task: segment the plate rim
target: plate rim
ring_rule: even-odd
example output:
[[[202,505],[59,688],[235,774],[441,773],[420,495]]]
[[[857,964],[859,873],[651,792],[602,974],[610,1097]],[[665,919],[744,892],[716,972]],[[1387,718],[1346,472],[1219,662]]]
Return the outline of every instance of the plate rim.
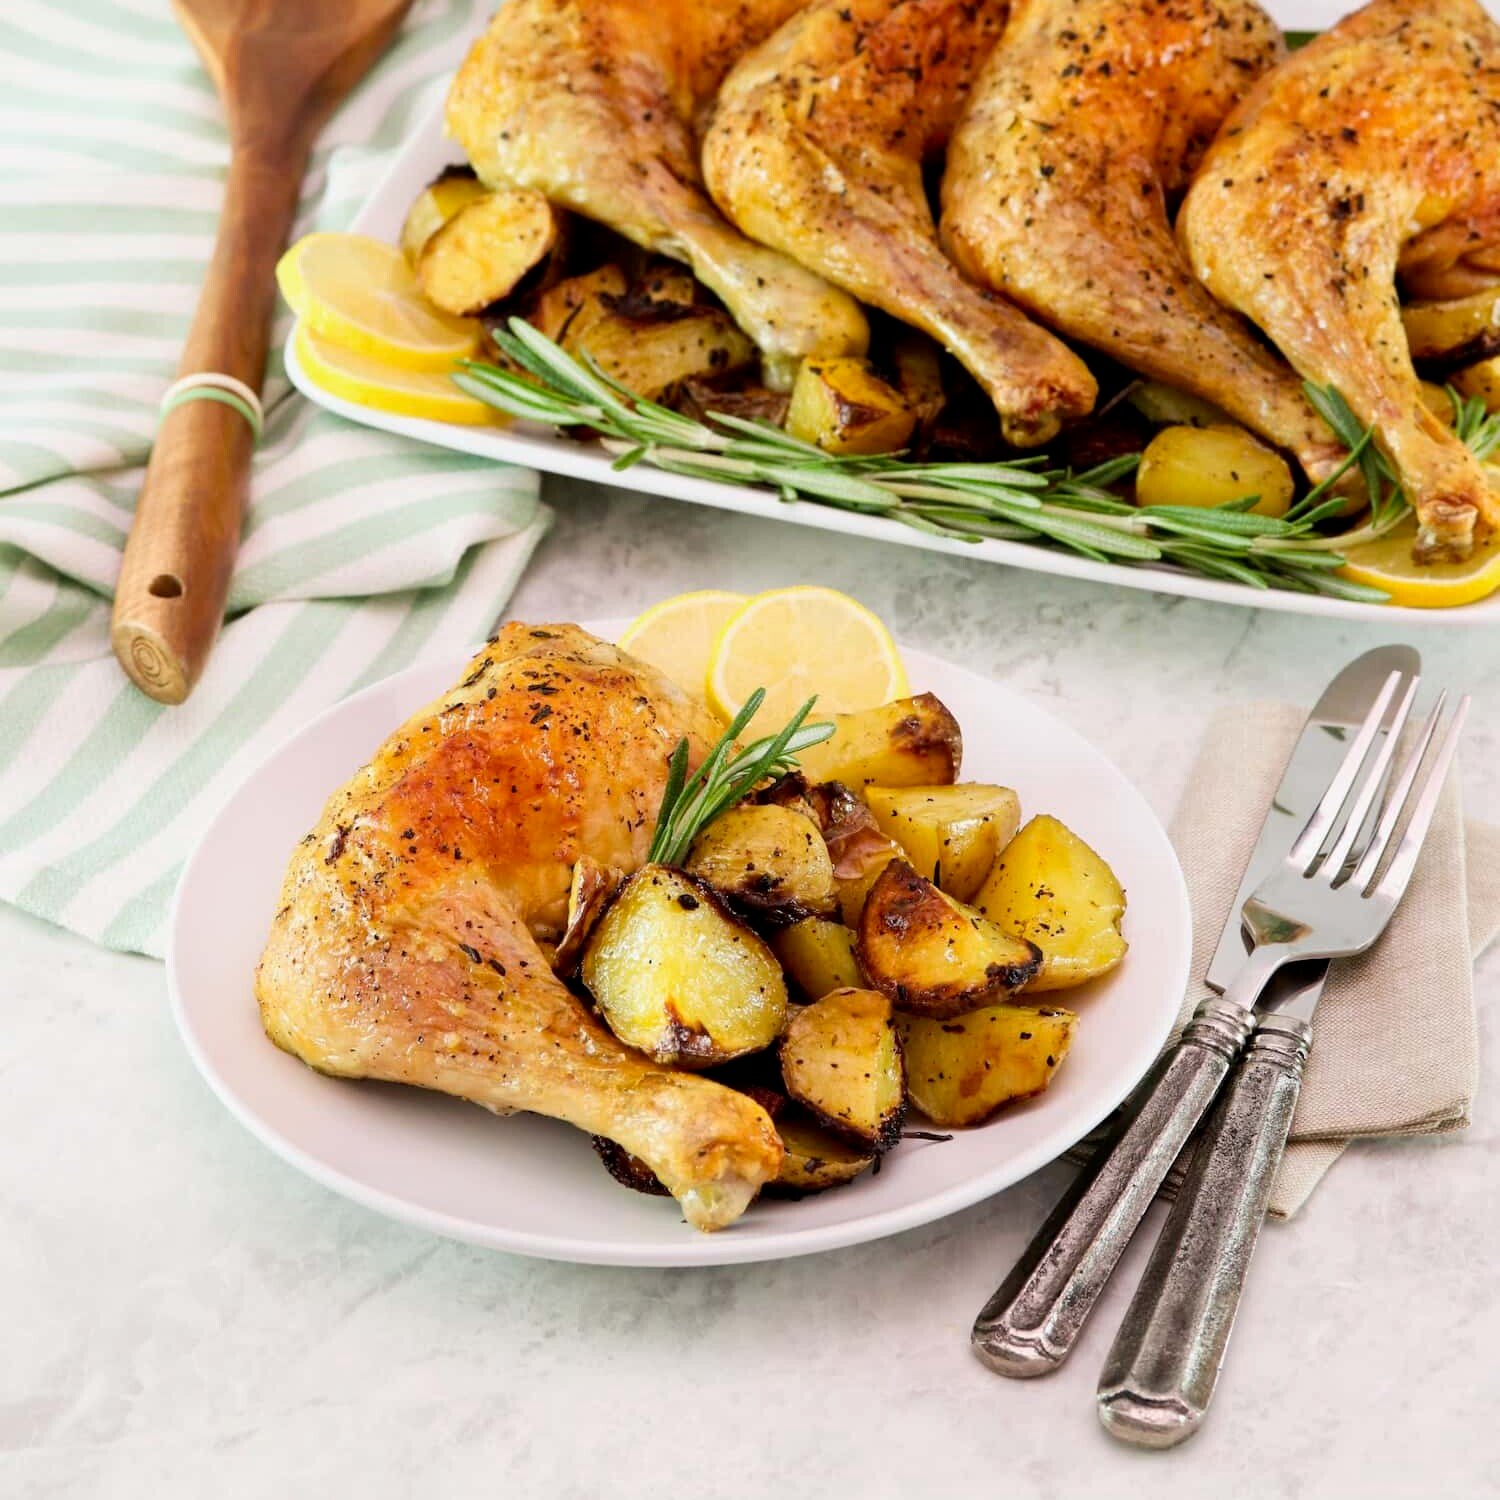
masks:
[[[295,350],[295,322],[288,332],[282,351],[288,379],[309,401],[350,421],[438,447],[524,468],[697,505],[1011,567],[1037,574],[1074,578],[1101,585],[1332,620],[1382,622],[1394,627],[1475,628],[1500,623],[1500,592],[1467,605],[1444,609],[1424,609],[1398,604],[1375,604],[1204,578],[1156,565],[1133,566],[1100,561],[1023,542],[989,539],[968,543],[919,531],[889,519],[849,513],[803,501],[786,501],[764,489],[667,473],[641,463],[619,471],[596,445],[572,442],[526,422],[506,427],[471,426],[407,417],[350,402],[322,390],[309,379]],[[370,233],[415,159],[441,151],[450,160],[459,154],[442,129],[444,102],[440,96],[399,147],[349,225],[349,233]]]
[[[331,705],[285,736],[240,779],[204,829],[185,863],[170,906],[165,961],[170,1012],[189,1056],[214,1095],[254,1138],[321,1186],[392,1219],[449,1239],[528,1257],[579,1264],[681,1269],[788,1259],[876,1241],[943,1219],[985,1200],[1057,1160],[1106,1118],[1143,1079],[1171,1032],[1174,1015],[1164,1005],[1160,1027],[1144,1033],[1119,1092],[1081,1112],[1082,1128],[1071,1124],[1023,1152],[934,1195],[835,1224],[736,1241],[732,1231],[655,1245],[613,1245],[599,1240],[521,1230],[500,1230],[413,1202],[348,1175],[309,1152],[244,1102],[199,1039],[180,981],[182,909],[218,830],[249,783],[296,742],[314,736],[327,721],[359,702],[433,672],[444,658],[434,657],[373,683]],[[983,679],[1026,702],[1059,733],[1105,763],[1136,800],[1165,856],[1163,902],[1174,912],[1170,928],[1176,951],[1168,953],[1166,993],[1178,998],[1186,993],[1192,954],[1192,914],[1185,878],[1163,823],[1134,782],[1082,732],[1005,682]],[[584,623],[584,628],[611,639],[627,622],[614,619]],[[902,646],[907,655],[928,657],[982,678],[983,674],[925,651]]]

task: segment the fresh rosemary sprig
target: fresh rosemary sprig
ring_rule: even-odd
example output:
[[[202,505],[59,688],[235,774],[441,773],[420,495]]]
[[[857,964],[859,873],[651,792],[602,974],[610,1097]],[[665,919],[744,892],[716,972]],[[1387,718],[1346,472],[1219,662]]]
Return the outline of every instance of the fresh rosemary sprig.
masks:
[[[1370,523],[1345,537],[1324,535],[1316,528],[1343,509],[1328,493],[1333,478],[1316,488],[1283,519],[1251,514],[1256,495],[1219,507],[1141,507],[1120,498],[1107,488],[1133,472],[1139,456],[1127,455],[1078,473],[1048,466],[1044,456],[989,463],[912,463],[899,455],[833,456],[766,423],[709,412],[709,425],[635,395],[592,364],[585,365],[524,321],[513,317],[491,336],[516,370],[467,361],[453,378],[466,392],[518,418],[564,427],[586,427],[598,433],[618,470],[642,461],[669,472],[727,482],[770,486],[781,496],[893,520],[930,534],[971,543],[990,538],[1061,546],[1093,560],[1168,567],[1263,589],[1277,588],[1379,602],[1385,593],[1338,576],[1341,545],[1385,532],[1406,514],[1399,485],[1344,401],[1331,389],[1308,387],[1309,396],[1351,453],[1336,478],[1357,462],[1372,496]]]
[[[777,734],[760,738],[735,751],[736,740],[757,714],[766,696],[764,689],[756,689],[696,771],[687,775],[688,740],[679,741],[673,752],[654,835],[648,853],[648,861],[679,865],[699,831],[725,810],[736,803],[763,780],[779,776],[795,768],[797,753],[830,737],[836,728],[831,722],[804,723],[816,700],[810,697]]]

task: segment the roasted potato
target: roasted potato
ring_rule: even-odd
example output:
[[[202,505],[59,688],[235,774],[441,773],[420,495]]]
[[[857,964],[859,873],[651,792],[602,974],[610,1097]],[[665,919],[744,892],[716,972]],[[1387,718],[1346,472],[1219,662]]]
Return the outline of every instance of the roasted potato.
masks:
[[[879,377],[867,359],[852,357],[804,359],[794,381],[786,421],[789,434],[839,456],[888,453],[903,448],[911,438],[917,418],[900,392]]]
[[[824,1124],[864,1148],[877,1152],[887,1150],[897,1142],[906,1107],[904,1066],[890,1002],[885,995],[863,988],[840,988],[808,1006],[793,1009],[779,1051],[787,1093]]]
[[[768,926],[786,926],[809,916],[832,914],[837,904],[832,860],[819,826],[798,810],[773,804],[746,803],[730,808],[706,826],[693,841],[684,867],[714,888],[734,909]]]
[[[962,758],[962,737],[957,721],[935,695],[926,693],[863,711],[825,716],[835,724],[835,733],[828,739],[798,753],[799,767],[810,782],[838,781],[857,791],[871,783],[887,787],[947,784],[957,780]]]
[[[1451,383],[1464,396],[1481,398],[1488,412],[1500,412],[1500,356],[1477,362],[1451,374]]]
[[[809,805],[814,806],[832,860],[841,918],[850,927],[856,926],[870,888],[887,863],[903,857],[902,847],[881,832],[868,805],[840,782],[826,782],[808,790]]]
[[[576,355],[590,357],[602,371],[639,396],[653,400],[686,379],[711,373],[720,374],[748,366],[756,357],[755,346],[725,312],[715,308],[660,304],[655,312],[641,313],[641,304],[630,304],[636,311],[612,310],[579,332],[571,328],[564,345]]]
[[[602,865],[588,856],[582,856],[574,864],[570,886],[566,926],[552,957],[553,969],[567,978],[576,971],[587,937],[625,878],[623,871],[611,866]]]
[[[1000,849],[1012,839],[1019,825],[1020,807],[1016,793],[1010,788],[974,783],[910,788],[866,787],[864,797],[881,832],[900,844],[912,866],[930,877],[939,888],[961,901],[969,901],[983,884]]]
[[[1455,419],[1454,403],[1445,387],[1430,381],[1422,380],[1419,384],[1419,393],[1422,403],[1430,413],[1446,426],[1453,426]]]
[[[1229,424],[1233,421],[1221,408],[1197,396],[1157,381],[1143,380],[1130,389],[1126,399],[1131,407],[1149,422],[1157,426],[1186,425],[1196,427],[1215,427]]]
[[[469,167],[452,166],[447,168],[420,193],[409,209],[400,234],[400,247],[408,263],[415,268],[420,252],[430,238],[460,211],[488,195],[489,191]]]
[[[847,1183],[872,1166],[876,1159],[876,1153],[853,1145],[822,1126],[805,1112],[792,1107],[776,1113],[773,1121],[785,1151],[777,1178],[762,1191],[773,1196],[800,1196]]]
[[[973,902],[977,910],[1006,931],[1036,944],[1043,956],[1040,970],[1027,987],[1034,992],[1071,988],[1108,972],[1122,960],[1128,946],[1119,928],[1125,908],[1125,892],[1107,863],[1085,842],[1055,818],[1043,815],[1033,818],[1001,851],[993,870]]]
[[[902,859],[887,864],[870,890],[859,920],[856,953],[867,980],[906,1012],[944,1019],[997,1003],[1026,986],[1041,968],[1042,952],[1033,942],[1011,934],[975,910],[943,893]]]
[[[981,1124],[1004,1105],[1045,1090],[1071,1043],[1077,1017],[1067,1010],[1008,1004],[976,1010],[951,1021],[901,1015],[898,1020],[908,1075],[908,1093],[913,1106],[937,1125],[958,1127]]]
[[[627,292],[627,281],[623,269],[612,263],[599,267],[594,271],[562,280],[538,293],[526,314],[526,320],[547,337],[567,348],[593,324],[609,314],[610,306],[606,300],[622,296]]]
[[[1446,364],[1464,364],[1488,358],[1500,352],[1500,286],[1493,286],[1473,295],[1448,301],[1412,302],[1402,307],[1401,314],[1411,358],[1420,361],[1440,360]]]
[[[811,916],[770,937],[770,945],[786,973],[806,1000],[815,1001],[837,989],[862,987],[863,981],[854,952],[854,935],[848,927],[839,922]]]
[[[1239,426],[1201,427],[1178,425],[1159,430],[1145,449],[1135,477],[1136,501],[1141,505],[1212,507],[1253,495],[1258,497],[1254,513],[1278,518],[1289,509],[1295,488],[1292,473],[1284,458]]]
[[[787,995],[781,968],[762,940],[731,913],[707,884],[682,871],[655,864],[642,867],[621,888],[586,941],[580,972],[583,981],[612,1030],[623,1041],[664,1064],[700,1069],[767,1047],[779,1037],[786,1019]]]
[[[463,208],[427,239],[416,260],[416,277],[426,299],[443,311],[462,316],[473,315],[512,294],[523,279],[557,250],[561,237],[561,218],[542,194],[530,189],[494,190]]]

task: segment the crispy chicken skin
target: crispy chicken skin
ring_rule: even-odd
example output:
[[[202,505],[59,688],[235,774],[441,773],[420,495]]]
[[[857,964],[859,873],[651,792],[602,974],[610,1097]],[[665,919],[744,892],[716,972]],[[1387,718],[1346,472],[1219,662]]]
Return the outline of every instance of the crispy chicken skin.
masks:
[[[695,125],[734,58],[769,35],[796,8],[799,0],[510,0],[498,12],[457,73],[447,101],[446,125],[486,184],[532,187],[554,202],[605,224],[647,249],[683,261],[715,292],[765,356],[767,381],[785,388],[803,356],[863,353],[869,337],[865,317],[854,300],[802,266],[738,233],[717,211],[702,188]]]
[[[311,1066],[334,1076],[395,1081],[452,1094],[498,1112],[525,1110],[552,1116],[614,1141],[649,1165],[697,1228],[714,1229],[732,1222],[778,1169],[783,1150],[769,1118],[755,1102],[712,1081],[657,1066],[618,1041],[553,973],[544,947],[563,931],[571,866],[581,855],[628,872],[644,861],[673,746],[686,735],[696,763],[719,734],[718,724],[657,672],[576,627],[510,624],[473,661],[461,682],[403,724],[330,801],[293,855],[255,986],[265,1028],[272,1041]]]
[[[1337,388],[1397,470],[1419,516],[1418,557],[1462,557],[1478,534],[1500,522],[1500,496],[1473,455],[1422,404],[1398,312],[1394,281],[1404,253],[1433,287],[1443,269],[1472,276],[1500,242],[1500,29],[1475,0],[1376,0],[1292,56],[1259,83],[1232,114],[1196,173],[1177,227],[1197,275],[1213,295],[1254,319],[1305,378]]]
[[[996,405],[1007,439],[1022,446],[1046,442],[1064,420],[1090,411],[1097,391],[1093,377],[1075,354],[1009,303],[962,278],[941,251],[923,183],[923,163],[943,147],[962,109],[970,84],[1005,22],[1006,0],[815,0],[734,67],[719,93],[703,150],[704,175],[717,203],[744,232],[793,256],[854,295],[935,337],[974,374]]]
[[[1283,56],[1281,31],[1254,0],[1018,0],[1004,35],[982,71],[949,149],[942,189],[942,239],[960,270],[1013,300],[1042,321],[1143,373],[1210,400],[1271,441],[1292,450],[1315,478],[1336,467],[1341,451],[1305,399],[1293,371],[1199,286],[1173,238],[1167,213],[1225,116],[1261,73]]]

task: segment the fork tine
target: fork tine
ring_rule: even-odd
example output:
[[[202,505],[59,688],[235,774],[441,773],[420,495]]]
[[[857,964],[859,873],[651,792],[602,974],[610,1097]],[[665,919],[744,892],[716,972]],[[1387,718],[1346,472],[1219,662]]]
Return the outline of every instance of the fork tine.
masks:
[[[1400,899],[1410,879],[1433,817],[1455,755],[1470,702],[1466,695],[1458,703],[1430,765],[1426,767],[1419,785],[1414,788],[1403,787],[1399,807],[1409,800],[1413,789],[1417,798],[1391,863],[1375,888],[1375,894],[1393,901]],[[1390,838],[1388,833],[1383,845],[1366,852],[1356,876],[1367,870],[1363,879],[1368,880],[1378,868],[1383,848]],[[1434,712],[1433,720],[1412,758],[1413,770],[1426,758],[1430,741],[1436,728],[1441,701]]]
[[[1370,883],[1396,831],[1420,769],[1440,723],[1447,700],[1447,689],[1440,691],[1417,739],[1403,765],[1399,776],[1381,811],[1379,821],[1349,882],[1360,892]]]
[[[1323,866],[1324,873],[1334,882],[1339,881],[1347,863],[1353,864],[1352,851],[1370,813],[1387,782],[1387,774],[1412,707],[1421,679],[1414,675],[1408,683],[1405,692],[1370,765],[1358,787],[1345,824]]]
[[[1306,865],[1312,862],[1341,810],[1379,729],[1390,701],[1403,674],[1394,670],[1389,676],[1346,752],[1327,790],[1289,852],[1289,859]]]

